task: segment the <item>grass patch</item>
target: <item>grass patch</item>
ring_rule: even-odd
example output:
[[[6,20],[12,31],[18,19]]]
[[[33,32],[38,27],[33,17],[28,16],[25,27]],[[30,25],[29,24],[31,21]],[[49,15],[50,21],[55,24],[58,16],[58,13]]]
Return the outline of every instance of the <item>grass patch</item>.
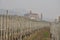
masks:
[[[49,35],[49,33],[47,32],[45,32],[43,33],[44,37],[48,37]]]

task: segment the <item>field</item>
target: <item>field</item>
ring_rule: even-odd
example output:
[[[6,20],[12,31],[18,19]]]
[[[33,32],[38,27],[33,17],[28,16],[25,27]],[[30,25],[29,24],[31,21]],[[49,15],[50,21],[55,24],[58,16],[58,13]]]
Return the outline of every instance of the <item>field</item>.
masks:
[[[37,30],[31,34],[31,35],[24,38],[23,40],[50,40],[50,32],[49,28],[43,28],[38,30]]]

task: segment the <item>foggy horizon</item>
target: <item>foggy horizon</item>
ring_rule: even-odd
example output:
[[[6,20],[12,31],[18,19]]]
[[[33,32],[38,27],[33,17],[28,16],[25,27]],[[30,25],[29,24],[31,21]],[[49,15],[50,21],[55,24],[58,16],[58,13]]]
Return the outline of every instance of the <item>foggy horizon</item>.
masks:
[[[4,9],[8,10],[6,9],[11,10],[11,9],[14,10],[14,9],[19,11],[20,12],[21,10],[21,14],[18,13],[18,15],[23,15],[25,13],[29,12],[31,9],[33,13],[34,12],[35,14],[35,12],[39,14],[39,16],[42,12],[43,16],[43,19],[50,20],[55,20],[53,19],[58,18],[59,15],[60,17],[60,0],[0,0],[0,9]]]

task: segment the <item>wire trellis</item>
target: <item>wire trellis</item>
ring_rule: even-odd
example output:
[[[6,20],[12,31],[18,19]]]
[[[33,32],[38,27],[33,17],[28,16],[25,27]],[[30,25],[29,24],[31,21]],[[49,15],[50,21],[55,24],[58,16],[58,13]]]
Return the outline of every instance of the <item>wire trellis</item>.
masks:
[[[40,28],[41,28],[41,25],[43,28],[44,25],[39,24],[39,22],[35,21],[37,22],[33,21],[30,21],[32,20],[28,21],[29,19],[24,21],[25,18],[21,17],[15,15],[15,16],[8,15],[8,10],[6,10],[6,15],[0,15],[0,40],[25,40],[23,38],[27,36],[31,36],[29,35],[33,33],[31,32],[34,31]],[[49,22],[46,26],[50,26],[50,24]],[[20,20],[20,18],[21,18],[21,19]],[[45,24],[46,24],[46,23],[45,22]],[[34,26],[34,24],[35,24],[35,25]]]

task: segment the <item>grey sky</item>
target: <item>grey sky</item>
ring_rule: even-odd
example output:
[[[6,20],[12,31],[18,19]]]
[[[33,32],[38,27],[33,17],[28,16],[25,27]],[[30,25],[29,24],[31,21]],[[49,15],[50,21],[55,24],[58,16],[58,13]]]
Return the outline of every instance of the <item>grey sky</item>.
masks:
[[[55,18],[59,16],[60,14],[60,0],[0,0],[0,9],[20,9],[18,10],[23,9],[24,9],[28,11],[31,10],[34,12],[36,12],[40,14],[42,12],[44,16],[45,19],[50,19],[50,20]]]

